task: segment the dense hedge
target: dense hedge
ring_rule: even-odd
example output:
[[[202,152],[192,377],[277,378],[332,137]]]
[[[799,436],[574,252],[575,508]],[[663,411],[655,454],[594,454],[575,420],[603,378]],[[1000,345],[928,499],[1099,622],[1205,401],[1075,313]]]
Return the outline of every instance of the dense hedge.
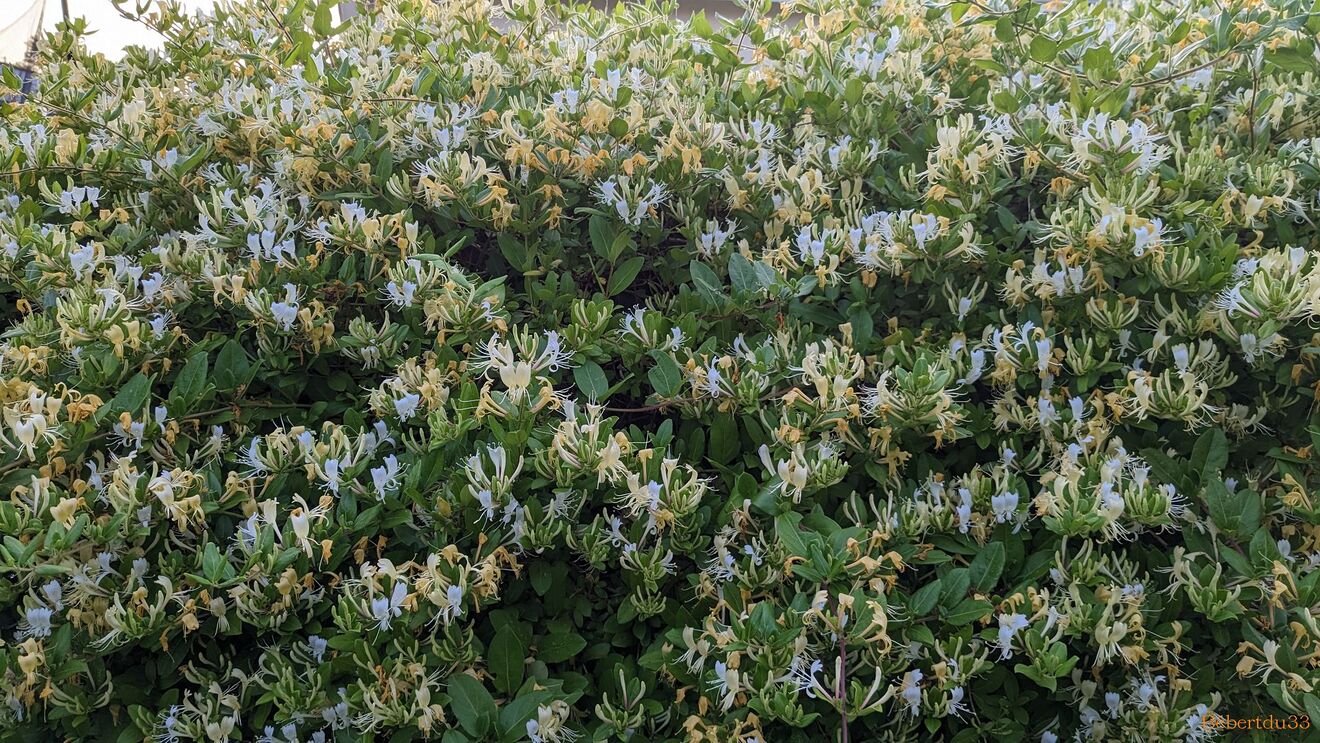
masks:
[[[258,0],[194,20],[162,5],[142,18],[169,37],[163,53],[134,50],[116,64],[80,51],[75,28],[47,38],[38,94],[2,106],[0,189],[0,739],[573,741],[1076,740],[1202,740],[1218,718],[1266,715],[1299,734],[1320,715],[1320,460],[1317,211],[1320,183],[1319,17],[1302,1],[862,4],[841,0],[757,6],[724,25],[634,5],[607,14],[545,2],[397,1],[341,27],[325,1]]]

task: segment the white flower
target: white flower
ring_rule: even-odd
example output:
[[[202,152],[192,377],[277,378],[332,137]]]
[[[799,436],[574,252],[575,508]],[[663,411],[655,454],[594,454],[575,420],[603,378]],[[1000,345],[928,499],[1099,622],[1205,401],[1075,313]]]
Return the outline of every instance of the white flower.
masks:
[[[495,519],[496,506],[494,502],[492,492],[488,489],[482,489],[475,492],[475,497],[482,510],[484,518],[489,521]]]
[[[718,397],[722,394],[720,384],[722,380],[722,376],[715,364],[710,364],[706,370],[706,381],[708,393],[713,397]]]
[[[297,318],[299,310],[299,296],[298,289],[294,284],[286,283],[284,287],[286,293],[284,301],[271,303],[270,310],[273,319],[286,331],[291,330],[293,324]]]
[[[964,713],[968,711],[968,707],[964,704],[965,690],[963,686],[957,686],[950,690],[950,695],[948,705],[948,713],[956,716],[960,716]]]
[[[25,610],[24,621],[20,622],[18,634],[20,640],[30,637],[44,638],[50,636],[52,631],[51,619],[53,614],[51,609],[44,607],[35,607]]]
[[[289,264],[294,263],[296,257],[293,239],[278,240],[277,234],[272,230],[264,230],[258,233],[252,233],[247,236],[247,246],[252,257],[258,261],[262,261]]]
[[[913,669],[906,674],[902,682],[901,698],[908,706],[909,713],[913,716],[919,715],[922,701],[922,690],[920,684],[924,676],[920,669]]]
[[[999,625],[997,647],[1000,651],[1002,658],[1009,658],[1013,656],[1012,644],[1017,632],[1029,626],[1027,618],[1021,614],[1006,614],[1000,613],[998,617]]]
[[[914,214],[912,217],[912,226],[913,236],[919,250],[924,250],[927,242],[930,238],[938,235],[939,229],[939,223],[934,215],[926,214]]]
[[[625,224],[636,227],[649,217],[651,209],[661,206],[666,200],[668,195],[664,186],[659,183],[647,183],[632,180],[629,176],[619,175],[597,182],[596,189],[597,200],[603,205],[612,209]]]
[[[1003,523],[1013,518],[1016,514],[1019,503],[1019,494],[1013,491],[1006,491],[993,496],[991,500],[992,511],[998,523]]]
[[[421,396],[416,393],[409,393],[394,401],[394,406],[396,413],[400,419],[406,421],[414,416],[421,400]]]
[[[446,598],[448,605],[444,612],[445,616],[452,618],[456,618],[463,615],[464,611],[463,606],[464,593],[460,585],[452,584],[446,590]]]
[[[70,264],[78,281],[82,281],[84,275],[87,271],[95,266],[96,260],[94,247],[90,244],[70,251],[69,256]]]
[[[1133,254],[1137,257],[1143,256],[1148,247],[1158,244],[1162,236],[1163,224],[1160,219],[1154,218],[1149,223],[1133,228],[1134,241]]]
[[[398,485],[396,481],[400,471],[400,467],[396,456],[392,454],[385,457],[382,466],[370,469],[370,473],[378,498],[384,499],[388,492]]]
[[[390,281],[386,286],[384,291],[387,298],[393,305],[403,308],[411,306],[415,300],[415,294],[418,287],[415,282],[405,280],[400,284],[394,281]]]
[[[810,659],[801,655],[793,657],[790,667],[789,674],[781,680],[790,681],[796,684],[798,693],[806,693],[809,698],[816,698],[813,689],[817,682],[815,677],[823,671],[823,662],[818,659]]]
[[[827,241],[832,236],[832,230],[823,230],[817,238],[815,235],[815,227],[809,225],[800,230],[796,239],[796,244],[800,261],[812,265],[819,265],[824,257]]]
[[[377,628],[381,630],[388,630],[392,619],[399,617],[402,613],[403,604],[408,593],[406,584],[401,581],[394,584],[391,596],[387,598],[383,597],[372,599],[371,604],[371,615],[377,622]]]
[[[316,635],[310,635],[307,639],[308,650],[317,662],[321,662],[328,647],[328,641]]]
[[[971,492],[966,488],[959,488],[958,493],[960,497],[960,501],[957,510],[959,525],[959,531],[964,534],[968,533],[970,527],[973,507],[973,498]]]
[[[51,580],[42,586],[42,593],[47,601],[56,609],[58,610],[63,608],[63,589],[60,583],[55,580]]]
[[[322,478],[325,481],[324,488],[334,493],[338,494],[341,481],[341,464],[339,460],[335,459],[329,459],[324,464],[322,470]]]

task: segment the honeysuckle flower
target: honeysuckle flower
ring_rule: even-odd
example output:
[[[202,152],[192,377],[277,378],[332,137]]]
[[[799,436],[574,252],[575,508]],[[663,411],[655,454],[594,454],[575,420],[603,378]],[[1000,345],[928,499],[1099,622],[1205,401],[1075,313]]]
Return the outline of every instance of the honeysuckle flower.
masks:
[[[382,466],[373,468],[370,472],[377,497],[382,499],[397,486],[397,479],[400,473],[401,469],[396,456],[392,454],[384,458]]]
[[[798,693],[805,693],[808,698],[815,698],[816,677],[823,671],[824,665],[821,660],[802,655],[794,656],[790,666],[789,673],[779,681],[783,682],[790,682],[794,684]]]
[[[338,494],[341,483],[342,471],[342,466],[340,461],[336,459],[327,459],[320,468],[320,477],[324,480],[322,487],[329,491]]]
[[[63,598],[63,588],[59,582],[55,580],[51,580],[42,585],[41,592],[46,601],[57,611],[64,609]]]
[[[947,710],[948,714],[960,717],[970,711],[964,701],[965,689],[961,686],[957,686],[950,690],[947,706]]]
[[[706,229],[697,236],[696,243],[698,254],[706,258],[711,258],[722,253],[729,240],[737,230],[737,226],[732,222],[726,222],[725,226],[721,227],[718,222],[712,221],[707,222]]]
[[[997,494],[991,498],[992,511],[997,522],[1002,523],[1006,522],[1012,519],[1016,516],[1019,502],[1019,495],[1015,492],[1010,491]]]
[[[413,417],[417,410],[421,400],[421,396],[415,393],[409,393],[394,401],[394,405],[395,411],[401,420],[405,421]]]
[[[180,739],[177,729],[179,720],[178,715],[181,709],[178,705],[173,705],[161,716],[160,731],[154,736],[154,740],[158,743],[177,743]]]
[[[398,307],[404,308],[412,306],[415,300],[417,289],[417,284],[411,281],[404,281],[400,283],[392,281],[387,284],[385,289],[386,295],[390,302]]]
[[[768,446],[762,445],[759,450],[759,455],[763,466],[775,476],[778,480],[775,487],[793,495],[795,499],[800,497],[806,487],[810,473],[802,452],[794,451],[788,460],[772,460]]]
[[[496,506],[491,491],[487,489],[483,489],[476,492],[474,496],[482,510],[483,515],[486,520],[493,520],[496,515]]]
[[[726,710],[732,707],[734,699],[740,689],[740,676],[737,670],[728,667],[724,662],[716,660],[713,668],[714,676],[708,687],[719,695],[721,707]]]
[[[297,320],[299,309],[299,299],[297,286],[291,284],[285,284],[285,299],[281,302],[272,302],[269,307],[272,318],[286,331],[291,330],[293,323]]]
[[[393,586],[391,593],[388,597],[373,598],[370,604],[371,616],[376,622],[376,628],[383,631],[389,629],[392,619],[402,615],[404,601],[408,593],[408,586],[401,582],[396,582]]]
[[[324,639],[316,635],[310,635],[307,639],[308,649],[312,656],[317,662],[321,662],[328,647],[328,642]]]
[[[538,706],[535,718],[527,721],[525,728],[531,743],[571,743],[581,736],[575,731],[567,727],[565,721],[568,711],[568,706],[559,700],[547,705]]]
[[[651,213],[664,204],[668,197],[666,189],[659,183],[651,183],[621,175],[605,179],[596,183],[596,197],[603,206],[615,212],[624,223],[631,226],[637,226],[650,217]]]
[[[997,640],[997,648],[999,649],[1001,658],[1009,658],[1013,656],[1012,644],[1014,639],[1019,631],[1028,627],[1029,623],[1027,617],[1021,614],[1001,614],[997,617],[999,626]]]
[[[1190,741],[1202,741],[1213,737],[1219,732],[1215,728],[1206,725],[1206,718],[1210,711],[1206,705],[1198,704],[1193,713],[1186,718],[1186,739]]]
[[[446,590],[446,599],[448,606],[445,610],[445,615],[452,619],[463,615],[464,611],[463,606],[464,593],[461,587],[457,585],[451,585]]]
[[[44,607],[31,607],[26,610],[14,638],[21,641],[30,637],[42,638],[49,637],[52,631],[51,619],[54,613],[51,609]]]
[[[919,669],[912,669],[902,678],[900,695],[903,701],[907,705],[908,713],[914,717],[920,714],[922,702],[922,690],[921,683],[925,674]]]

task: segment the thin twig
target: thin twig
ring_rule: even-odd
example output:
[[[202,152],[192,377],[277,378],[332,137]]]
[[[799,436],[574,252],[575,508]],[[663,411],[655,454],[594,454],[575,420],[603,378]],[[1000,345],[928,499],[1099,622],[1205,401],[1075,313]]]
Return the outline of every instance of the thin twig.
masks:
[[[844,608],[841,601],[838,608],[839,631],[838,635],[839,663],[839,673],[836,692],[841,718],[841,743],[849,743],[849,736],[846,691],[847,670],[846,659],[846,635],[843,628],[844,624]]]

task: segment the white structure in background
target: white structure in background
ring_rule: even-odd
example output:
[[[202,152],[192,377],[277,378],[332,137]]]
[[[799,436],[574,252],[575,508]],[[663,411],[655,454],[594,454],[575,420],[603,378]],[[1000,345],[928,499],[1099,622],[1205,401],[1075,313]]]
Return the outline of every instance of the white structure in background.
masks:
[[[0,63],[11,65],[23,65],[28,61],[34,38],[42,29],[42,17],[47,0],[8,0],[7,4],[12,3],[12,7],[0,14]]]
[[[0,16],[0,67],[10,67],[17,73],[23,84],[17,99],[21,100],[24,94],[31,92],[36,82],[32,64],[36,49],[36,41],[42,26],[42,18],[47,0],[17,0],[13,7],[14,13],[12,17]]]
[[[85,18],[90,30],[95,32],[86,38],[86,45],[91,52],[104,54],[111,59],[121,59],[127,46],[141,46],[158,48],[162,46],[162,38],[142,24],[123,18],[110,0],[37,0],[38,5],[45,4],[44,20],[40,26],[45,32],[54,31],[58,23],[63,20],[62,6],[66,4],[70,18]],[[6,28],[18,16],[21,6],[25,9],[30,0],[0,0],[0,28]],[[210,10],[217,0],[180,0],[185,11]],[[130,8],[135,4],[131,2],[125,6]]]
[[[64,6],[72,18],[85,17],[92,34],[85,39],[90,52],[104,54],[111,59],[121,59],[127,46],[162,47],[162,38],[142,24],[123,18],[110,0],[0,0],[0,63],[21,64],[32,36],[39,30],[52,31],[63,18]],[[731,0],[680,0],[678,16],[685,17],[698,10],[705,10],[713,22],[715,14],[736,15],[737,11]],[[372,0],[338,0],[337,4],[340,18],[352,18]],[[185,11],[211,10],[217,0],[179,0]],[[596,7],[610,7],[617,0],[587,0]]]

